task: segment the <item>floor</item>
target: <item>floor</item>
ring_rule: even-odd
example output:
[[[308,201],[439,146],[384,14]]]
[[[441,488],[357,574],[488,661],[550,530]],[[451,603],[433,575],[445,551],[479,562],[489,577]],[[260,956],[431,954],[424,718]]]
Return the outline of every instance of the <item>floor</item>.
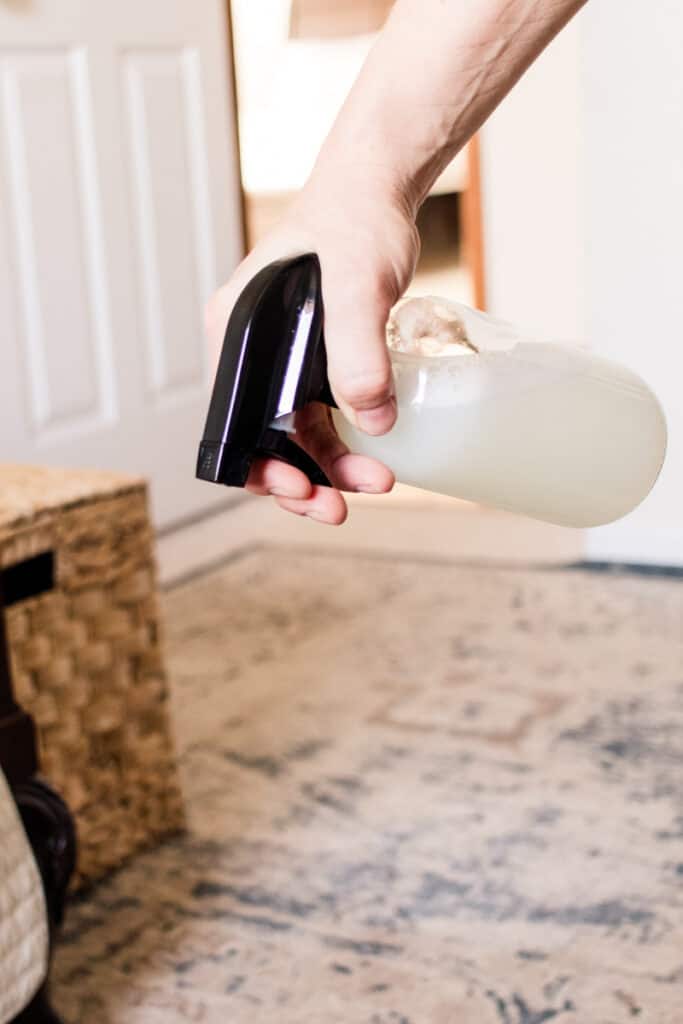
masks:
[[[161,582],[167,585],[232,556],[241,551],[265,543],[274,543],[294,549],[324,548],[330,552],[367,552],[392,556],[418,556],[433,559],[520,564],[564,564],[582,560],[584,548],[584,536],[581,532],[534,521],[448,498],[425,493],[399,484],[392,495],[377,497],[354,494],[348,497],[350,512],[347,522],[340,528],[329,527],[282,512],[270,501],[242,495],[222,512],[163,535],[158,541],[158,557]]]
[[[68,1021],[110,1024],[226,1024],[545,1024],[680,1024],[683,951],[683,586],[680,579],[523,566],[511,559],[498,567],[451,561],[425,535],[439,534],[455,546],[456,521],[473,543],[501,535],[469,509],[441,509],[432,528],[409,507],[357,516],[355,541],[317,549],[287,519],[271,547],[256,539],[269,516],[267,503],[248,504],[230,532],[251,542],[226,554],[224,564],[166,590],[163,602],[180,771],[188,817],[188,833],[136,859],[73,906],[55,964],[56,1001]],[[390,533],[381,549],[371,550],[382,530]],[[174,570],[184,574],[179,542]],[[162,559],[170,572],[170,539]]]

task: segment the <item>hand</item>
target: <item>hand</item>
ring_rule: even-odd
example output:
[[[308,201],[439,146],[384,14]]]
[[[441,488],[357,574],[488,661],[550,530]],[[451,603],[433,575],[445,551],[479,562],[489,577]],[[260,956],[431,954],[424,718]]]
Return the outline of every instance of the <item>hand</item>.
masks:
[[[359,176],[337,163],[334,174],[314,174],[281,223],[242,262],[229,282],[215,293],[207,307],[206,323],[209,340],[217,360],[228,317],[240,292],[259,269],[274,260],[307,252],[317,252],[321,262],[325,313],[325,331],[330,385],[341,411],[358,428],[376,436],[387,432],[396,420],[396,407],[390,361],[385,340],[385,327],[391,308],[404,292],[412,276],[419,249],[418,236],[410,204],[371,174]],[[297,414],[295,440],[315,459],[332,482],[333,488],[313,486],[298,469],[273,459],[255,462],[246,487],[254,494],[273,496],[282,509],[336,526],[345,520],[348,508],[340,491],[390,492],[395,479],[389,469],[373,459],[350,453],[335,431],[328,407],[315,403]]]

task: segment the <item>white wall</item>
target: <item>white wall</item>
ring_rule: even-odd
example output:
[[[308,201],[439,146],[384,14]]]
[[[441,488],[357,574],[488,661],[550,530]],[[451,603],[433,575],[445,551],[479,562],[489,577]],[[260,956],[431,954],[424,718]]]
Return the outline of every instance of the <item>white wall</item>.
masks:
[[[556,337],[577,338],[583,333],[582,290],[580,286],[579,159],[578,28],[574,22],[548,48],[495,113],[482,131],[482,164],[487,295],[489,310],[514,322],[548,331]]]
[[[683,565],[683,337],[683,279],[680,254],[683,235],[683,138],[679,124],[683,101],[683,66],[679,46],[683,35],[683,6],[676,0],[660,0],[655,9],[636,0],[593,0],[526,76],[485,129],[483,146],[485,222],[490,305],[496,313],[561,335],[585,338],[598,350],[626,362],[643,375],[659,393],[669,420],[670,442],[666,466],[651,496],[631,516],[612,526],[587,532],[587,557]]]
[[[661,0],[651,5],[633,0],[593,0],[582,19],[580,80],[585,134],[584,163],[586,180],[585,285],[587,323],[591,334],[608,353],[625,359],[639,369],[661,397],[669,421],[670,440],[666,466],[651,498],[631,517],[609,529],[597,530],[589,539],[589,552],[596,557],[634,557],[647,561],[683,564],[683,272],[681,255],[683,242],[683,136],[680,122],[683,105],[683,6],[679,0]]]

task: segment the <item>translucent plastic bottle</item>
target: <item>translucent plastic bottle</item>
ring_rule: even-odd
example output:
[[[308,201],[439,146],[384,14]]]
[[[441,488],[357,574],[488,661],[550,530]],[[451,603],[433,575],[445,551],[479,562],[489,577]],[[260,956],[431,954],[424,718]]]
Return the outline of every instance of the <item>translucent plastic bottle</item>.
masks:
[[[510,326],[455,303],[432,298],[409,301],[400,308],[390,326],[389,341],[397,391],[398,422],[388,435],[374,438],[352,428],[340,413],[333,413],[339,433],[353,450],[372,456],[389,465],[400,482],[568,526],[587,527],[608,523],[628,513],[649,493],[661,469],[666,449],[666,422],[657,398],[638,375],[614,362],[567,344],[525,340]]]

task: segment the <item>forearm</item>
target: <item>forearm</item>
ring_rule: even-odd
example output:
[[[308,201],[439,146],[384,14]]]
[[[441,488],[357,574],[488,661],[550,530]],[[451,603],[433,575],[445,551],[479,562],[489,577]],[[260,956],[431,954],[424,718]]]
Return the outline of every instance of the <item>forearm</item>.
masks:
[[[399,0],[370,54],[324,146],[313,178],[335,166],[347,174],[360,171],[399,191],[416,209],[441,171],[491,113],[542,50],[587,0]]]

